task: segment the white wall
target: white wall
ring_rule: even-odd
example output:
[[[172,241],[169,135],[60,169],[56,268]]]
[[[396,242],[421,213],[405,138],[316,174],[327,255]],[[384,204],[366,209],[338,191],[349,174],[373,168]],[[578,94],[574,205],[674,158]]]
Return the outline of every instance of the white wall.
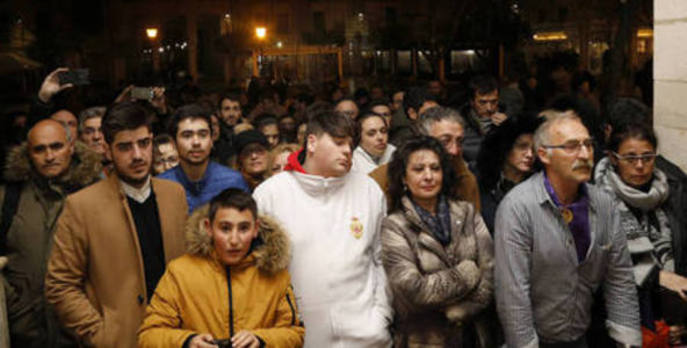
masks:
[[[659,140],[659,151],[670,160],[680,166],[683,170],[687,171],[687,0],[654,0],[654,124]]]

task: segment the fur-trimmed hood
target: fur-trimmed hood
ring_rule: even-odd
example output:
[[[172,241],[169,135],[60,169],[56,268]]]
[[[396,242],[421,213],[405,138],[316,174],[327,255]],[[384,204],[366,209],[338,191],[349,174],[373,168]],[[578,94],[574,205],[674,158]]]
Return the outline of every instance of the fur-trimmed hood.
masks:
[[[271,274],[276,273],[287,268],[289,264],[291,256],[291,248],[289,239],[282,227],[272,218],[265,215],[259,215],[259,227],[258,238],[259,242],[251,253],[255,259],[255,266],[261,271]],[[210,237],[204,225],[204,220],[208,214],[209,205],[207,204],[195,210],[187,220],[185,228],[186,249],[187,253],[194,255],[208,257],[214,257],[214,248]]]
[[[79,141],[76,141],[71,163],[67,172],[59,178],[59,183],[71,187],[77,187],[81,188],[90,184],[97,180],[102,170],[101,156],[92,150],[85,144]],[[38,176],[30,160],[28,152],[28,144],[25,142],[10,150],[8,154],[4,174],[6,180],[10,182],[21,182],[28,181]]]

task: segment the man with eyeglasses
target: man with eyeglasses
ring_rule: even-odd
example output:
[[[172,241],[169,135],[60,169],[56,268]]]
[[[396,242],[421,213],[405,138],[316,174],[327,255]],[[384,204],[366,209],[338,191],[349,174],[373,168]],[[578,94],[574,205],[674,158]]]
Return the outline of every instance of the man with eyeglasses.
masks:
[[[610,336],[619,347],[642,346],[642,334],[640,330],[638,300],[625,233],[621,228],[618,214],[612,198],[600,189],[586,183],[591,178],[593,163],[593,140],[578,117],[568,114],[559,114],[549,119],[538,128],[534,137],[536,153],[544,168],[510,191],[502,201],[496,213],[495,228],[495,292],[498,311],[508,347],[562,347],[587,348],[586,334],[592,319],[593,293],[602,287],[607,316],[606,327]]]
[[[113,162],[114,171],[108,178],[68,196],[56,224],[52,250],[48,261],[45,282],[45,297],[56,313],[63,327],[80,340],[79,346],[112,347],[136,347],[136,331],[140,325],[147,305],[159,280],[165,271],[166,263],[184,253],[184,236],[183,232],[187,211],[183,188],[176,183],[151,177],[152,144],[151,119],[145,108],[131,102],[121,102],[108,109],[102,121],[102,125],[107,151]]]
[[[189,213],[209,201],[218,194],[228,188],[237,188],[249,193],[248,187],[241,174],[234,170],[210,160],[210,153],[213,146],[211,123],[209,112],[197,104],[190,104],[180,107],[174,114],[171,124],[170,133],[174,136],[179,156],[179,165],[159,175],[159,178],[170,180],[180,183],[185,188]]]

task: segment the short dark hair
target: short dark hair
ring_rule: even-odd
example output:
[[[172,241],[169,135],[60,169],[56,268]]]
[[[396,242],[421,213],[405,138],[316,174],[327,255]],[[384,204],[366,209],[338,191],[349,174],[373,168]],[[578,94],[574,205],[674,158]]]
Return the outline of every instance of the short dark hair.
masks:
[[[239,92],[229,91],[230,92],[225,92],[220,98],[218,102],[217,109],[220,110],[222,106],[222,103],[225,99],[228,100],[239,103],[240,105],[240,94]]]
[[[169,134],[163,133],[154,137],[153,141],[153,145],[156,147],[165,144],[170,144],[175,145],[175,141],[174,140]]]
[[[402,209],[402,199],[406,192],[403,181],[405,176],[409,158],[414,152],[422,150],[428,150],[434,152],[439,157],[442,173],[442,185],[439,194],[444,196],[449,199],[456,199],[455,188],[458,182],[453,163],[449,155],[439,141],[431,136],[419,135],[410,138],[397,149],[394,153],[387,172],[389,183],[390,206],[392,211],[398,210]]]
[[[382,99],[375,99],[369,102],[367,106],[368,109],[371,109],[377,106],[387,106],[385,107],[390,108],[389,106],[389,102],[388,98],[384,98]]]
[[[648,125],[651,124],[651,111],[649,107],[640,101],[632,98],[619,98],[609,106],[609,113],[608,122],[611,127],[616,128],[621,126],[625,123],[640,123]]]
[[[634,139],[648,141],[656,150],[657,146],[657,138],[652,128],[646,124],[635,122],[621,124],[619,127],[613,128],[607,147],[609,151],[617,152],[621,144],[628,139]]]
[[[469,98],[472,99],[478,94],[486,94],[498,90],[499,87],[498,82],[493,76],[489,75],[477,75],[470,80],[468,86]]]
[[[143,126],[147,127],[149,131],[152,131],[152,115],[148,113],[146,109],[138,103],[127,101],[125,102],[117,103],[108,108],[102,120],[102,129],[105,141],[111,145],[117,133],[128,130],[134,130]]]
[[[429,94],[426,88],[420,87],[413,87],[404,93],[403,106],[405,112],[407,113],[408,109],[413,108],[418,113],[420,108],[427,100],[436,101],[436,99],[433,95]]]
[[[308,119],[306,131],[306,138],[304,142],[303,148],[307,150],[307,137],[312,134],[318,137],[326,133],[333,137],[351,137],[353,140],[355,136],[355,125],[353,120],[349,117],[344,116],[331,109],[324,109],[319,112],[312,114]],[[298,158],[301,163],[304,163],[306,154],[307,151],[302,151]]]
[[[208,216],[210,222],[213,222],[216,216],[217,211],[222,208],[233,208],[239,211],[243,211],[247,209],[252,213],[254,219],[257,219],[257,204],[250,194],[235,188],[227,188],[219,194],[211,199],[209,207]]]
[[[370,118],[377,117],[381,119],[388,129],[389,125],[384,117],[368,109],[361,113],[355,121],[355,136],[353,140],[354,147],[357,147],[359,145],[362,134],[362,125],[364,121]]]
[[[172,118],[172,120],[169,126],[169,132],[175,139],[177,135],[179,123],[186,119],[201,119],[206,121],[212,135],[212,123],[210,115],[210,111],[203,107],[198,104],[187,104],[177,109]]]
[[[278,121],[276,116],[272,114],[268,113],[264,113],[259,115],[255,118],[255,119],[253,123],[256,129],[260,130],[264,127],[268,125],[272,125],[273,124],[278,126]]]

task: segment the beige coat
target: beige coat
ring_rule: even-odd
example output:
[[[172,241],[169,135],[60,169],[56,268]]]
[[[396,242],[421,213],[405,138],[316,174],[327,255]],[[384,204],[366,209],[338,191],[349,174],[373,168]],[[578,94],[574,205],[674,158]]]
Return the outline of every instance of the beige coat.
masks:
[[[492,301],[493,289],[493,246],[491,237],[481,217],[469,203],[462,201],[450,201],[449,205],[452,229],[450,242],[445,246],[436,239],[415,211],[409,198],[403,197],[403,211],[395,211],[384,220],[382,228],[382,258],[393,295],[396,330],[394,341],[395,347],[462,347],[460,341],[463,328],[475,324],[481,348],[493,346],[488,340],[491,330],[486,326],[491,318],[485,318],[485,310]]]
[[[75,333],[85,344],[100,347],[136,347],[136,332],[143,318],[148,297],[145,284],[143,262],[134,221],[116,174],[67,198],[63,212],[58,220],[53,249],[48,264],[48,270],[45,283],[47,300],[54,306],[62,324]],[[165,259],[168,262],[184,253],[184,239],[183,228],[187,213],[187,206],[183,188],[177,183],[153,178],[151,184],[158,206]]]

